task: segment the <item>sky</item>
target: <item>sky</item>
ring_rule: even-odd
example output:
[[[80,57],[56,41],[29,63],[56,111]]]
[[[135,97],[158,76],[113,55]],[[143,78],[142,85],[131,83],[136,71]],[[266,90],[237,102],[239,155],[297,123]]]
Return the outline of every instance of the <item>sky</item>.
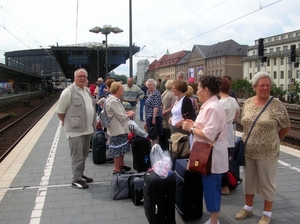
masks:
[[[154,59],[159,59],[168,51],[174,53],[183,50],[191,51],[194,45],[210,45],[232,39],[240,44],[252,46],[257,39],[292,31],[300,30],[300,0],[163,0],[131,0],[132,6],[132,43],[141,48],[140,52],[133,56],[133,73],[136,74],[136,61],[148,59],[151,63]],[[108,34],[108,44],[129,45],[129,0],[53,0],[49,1],[33,0],[0,0],[0,62],[3,63],[4,53],[11,51],[45,48],[49,46],[58,44],[59,46],[90,42],[102,42],[106,37],[100,33],[96,34],[88,31],[95,26],[111,25],[121,28],[124,32],[117,34]],[[129,60],[114,70],[116,74],[129,75]]]

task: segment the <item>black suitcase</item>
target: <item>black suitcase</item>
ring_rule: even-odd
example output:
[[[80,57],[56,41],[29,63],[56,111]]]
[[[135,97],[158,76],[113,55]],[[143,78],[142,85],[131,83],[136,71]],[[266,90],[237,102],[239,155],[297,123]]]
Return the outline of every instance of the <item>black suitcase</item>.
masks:
[[[150,141],[146,138],[145,138],[138,136],[133,136],[131,146],[132,146],[133,164],[133,168],[137,170],[137,172],[144,172],[148,170],[151,167],[150,158],[151,145]]]
[[[175,198],[176,178],[174,173],[170,173],[172,174],[166,178],[162,178],[157,175],[154,171],[150,171],[145,173],[144,180],[144,186],[143,190],[144,200],[144,208],[147,219],[150,224],[175,224]]]
[[[234,148],[228,148],[229,164],[229,170],[233,173],[234,173],[236,177],[240,178],[240,166],[235,164],[234,159]]]
[[[143,192],[144,180],[144,176],[131,176],[128,181],[129,181],[129,193],[130,197],[135,205],[143,205]]]
[[[202,179],[201,174],[196,173],[186,170],[187,163],[187,159],[177,159],[175,164],[176,184],[176,204],[175,206],[178,212],[184,220],[199,219],[203,216],[203,194]]]
[[[106,163],[106,142],[105,135],[103,131],[96,131],[93,136],[92,141],[92,155],[94,164],[101,164]]]

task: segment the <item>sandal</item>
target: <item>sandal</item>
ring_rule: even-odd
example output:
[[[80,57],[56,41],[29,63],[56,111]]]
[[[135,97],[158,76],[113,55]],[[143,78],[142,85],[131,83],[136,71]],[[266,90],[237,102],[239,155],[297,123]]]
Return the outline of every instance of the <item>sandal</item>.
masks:
[[[131,169],[131,167],[125,166],[126,165],[122,166],[119,168],[123,171],[130,171]]]

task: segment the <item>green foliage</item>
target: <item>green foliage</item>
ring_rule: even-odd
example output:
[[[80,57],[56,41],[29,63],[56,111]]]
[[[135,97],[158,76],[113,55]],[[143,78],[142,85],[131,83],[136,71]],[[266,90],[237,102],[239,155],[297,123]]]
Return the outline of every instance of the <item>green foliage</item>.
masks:
[[[300,89],[300,82],[296,80],[295,79],[293,84],[291,84],[291,92],[292,92],[294,97],[294,101],[297,103],[299,103]]]
[[[118,81],[122,81],[124,85],[126,82],[127,84],[127,79],[128,77],[124,75],[114,75],[114,77],[111,77],[115,80]]]
[[[16,116],[16,113],[12,112],[10,112],[10,117],[12,118]]]
[[[275,97],[277,97],[282,101],[284,100],[283,97],[287,92],[288,91],[281,89],[283,88],[277,87],[274,83],[271,88],[271,92],[270,94]]]
[[[246,79],[237,79],[232,81],[232,87],[231,87],[236,93],[238,98],[242,98],[246,99],[254,95],[254,91],[252,87],[252,84]]]

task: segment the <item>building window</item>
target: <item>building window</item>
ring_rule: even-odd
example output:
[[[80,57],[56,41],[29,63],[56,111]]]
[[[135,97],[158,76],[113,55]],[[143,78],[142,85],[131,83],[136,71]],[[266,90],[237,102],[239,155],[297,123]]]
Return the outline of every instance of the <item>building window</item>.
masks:
[[[268,42],[271,42],[272,41],[270,37],[268,40]]]
[[[218,76],[218,70],[216,70],[216,76]]]
[[[277,64],[277,59],[274,59],[273,63],[274,61],[274,64],[272,65],[276,66]]]
[[[285,39],[285,35],[282,35],[281,38],[281,40],[284,40]]]
[[[222,64],[222,58],[220,58],[220,64]]]
[[[288,50],[288,46],[283,46],[283,50],[286,51]]]
[[[293,36],[293,34],[289,34],[288,37],[288,38],[292,38]]]
[[[249,68],[252,68],[252,62],[249,62]]]
[[[249,79],[252,80],[252,73],[249,74]]]
[[[272,53],[274,49],[272,47],[271,49],[270,47],[269,52]]]
[[[267,66],[270,66],[270,59],[267,59]]]
[[[274,37],[274,41],[277,41],[278,39],[278,37]]]
[[[222,71],[221,69],[220,71],[220,76],[222,77],[223,76]]]
[[[281,58],[280,60],[280,64],[283,65],[284,65],[284,58]]]
[[[275,70],[273,73],[273,79],[277,79],[277,72]]]
[[[257,55],[256,54],[256,50],[253,51],[253,56]]]
[[[276,52],[280,52],[281,47],[280,49],[280,47],[276,47]]]
[[[280,78],[283,79],[284,79],[284,71],[281,71],[280,74]]]

